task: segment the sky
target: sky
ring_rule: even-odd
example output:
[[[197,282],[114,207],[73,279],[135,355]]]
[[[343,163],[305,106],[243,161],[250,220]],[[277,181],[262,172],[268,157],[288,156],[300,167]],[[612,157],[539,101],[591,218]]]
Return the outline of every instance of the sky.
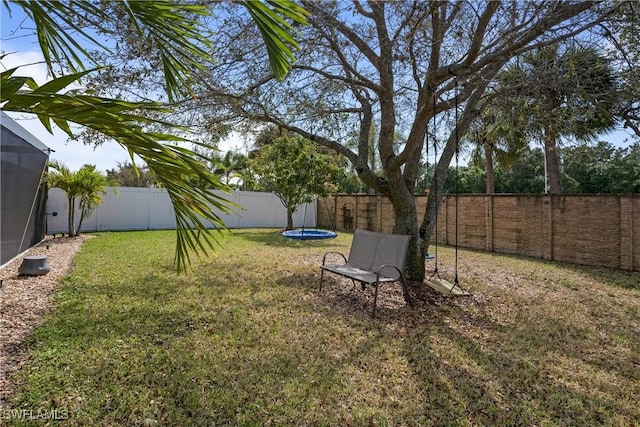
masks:
[[[131,162],[131,158],[125,148],[114,142],[108,142],[101,146],[86,145],[79,141],[70,141],[67,134],[55,126],[51,135],[34,115],[5,112],[30,133],[51,149],[50,160],[57,160],[63,163],[72,170],[76,170],[86,164],[92,164],[104,172],[116,168],[118,163]],[[38,52],[30,51],[24,51],[2,61],[3,69],[9,69],[14,66],[27,63],[37,56],[42,57]],[[35,77],[39,85],[46,82],[46,69],[44,65],[35,65],[19,69],[21,74]],[[240,135],[234,134],[228,139],[221,142],[218,147],[224,152],[231,149],[238,151],[244,145]],[[137,158],[135,163],[140,164],[141,160]]]
[[[68,142],[68,136],[55,126],[53,135],[48,132],[35,116],[8,112],[6,113],[18,122],[21,126],[51,149],[50,159],[62,162],[73,170],[78,169],[85,164],[95,164],[100,170],[105,171],[116,167],[117,162],[129,161],[128,153],[116,143],[112,143],[96,148],[77,142]],[[5,6],[0,4],[1,26],[0,51],[7,55],[1,59],[1,67],[2,71],[18,66],[22,66],[15,74],[33,77],[39,85],[50,79],[45,66],[42,62],[43,57],[34,38],[19,36],[22,17],[15,5],[11,7],[12,15],[10,16]]]
[[[51,149],[50,160],[57,160],[63,163],[72,170],[77,170],[85,164],[93,164],[100,170],[104,172],[116,168],[119,162],[130,162],[131,158],[125,148],[114,142],[106,143],[100,146],[86,145],[78,141],[69,141],[68,135],[55,126],[53,135],[49,133],[34,115],[21,114],[5,112],[30,133]],[[12,5],[10,15],[4,5],[0,4],[1,27],[0,32],[0,52],[9,54],[0,59],[0,71],[20,66],[15,75],[34,77],[37,83],[41,85],[50,79],[40,50],[32,31],[28,27],[29,23],[23,23],[24,17],[19,7]],[[241,136],[233,133],[228,139],[221,142],[218,147],[223,151],[234,150],[238,151],[244,146]],[[140,158],[136,159],[136,163],[141,164]]]
[[[100,170],[104,171],[116,168],[119,162],[129,162],[130,158],[128,152],[114,141],[97,147],[76,141],[69,141],[67,135],[59,129],[55,128],[53,135],[48,132],[35,116],[30,117],[26,115],[6,112],[24,128],[52,150],[50,159],[62,162],[72,170],[77,170],[85,164],[93,164]],[[26,75],[34,77],[38,84],[44,84],[49,78],[46,68],[42,60],[42,56],[32,30],[28,29],[28,24],[23,24],[23,16],[16,6],[12,5],[12,14],[10,15],[4,5],[0,5],[1,30],[0,41],[0,52],[9,54],[0,59],[0,70],[5,70],[18,66],[22,66],[16,75]],[[625,146],[630,145],[628,132],[621,130],[598,138],[610,142],[617,146]],[[219,146],[222,151],[234,150],[238,151],[245,147],[242,138],[239,134],[233,134],[230,138],[221,142]]]
[[[94,164],[100,170],[104,172],[110,169],[116,169],[118,162],[131,162],[128,151],[115,142],[109,142],[97,147],[86,145],[78,141],[70,141],[66,133],[54,126],[54,135],[50,134],[35,116],[31,115],[8,112],[6,113],[30,133],[51,149],[50,159],[62,162],[72,170],[77,170],[85,164]],[[28,45],[15,47],[4,39],[4,24],[0,50],[7,52],[15,52],[2,59],[2,71],[26,64],[35,64],[19,68],[19,75],[32,76],[38,84],[44,84],[48,79],[48,74],[45,66],[42,62],[42,55],[36,47]],[[240,135],[234,135],[220,144],[221,150],[239,149],[243,145]],[[136,163],[141,163],[140,159],[136,159]]]

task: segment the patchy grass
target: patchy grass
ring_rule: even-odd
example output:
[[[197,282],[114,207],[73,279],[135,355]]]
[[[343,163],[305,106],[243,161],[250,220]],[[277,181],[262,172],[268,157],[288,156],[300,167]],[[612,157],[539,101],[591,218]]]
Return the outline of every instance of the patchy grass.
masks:
[[[270,230],[235,230],[228,238],[215,261],[178,276],[172,269],[174,234],[169,232],[104,233],[86,243],[75,261],[75,268],[55,297],[57,309],[34,334],[31,360],[14,378],[18,391],[6,410],[59,411],[62,425],[205,425],[636,425],[640,423],[640,275],[461,250],[459,272],[461,283],[474,296],[454,299],[443,298],[420,283],[410,284],[417,305],[414,309],[404,306],[399,285],[382,289],[377,320],[370,319],[371,292],[352,287],[350,282],[330,276],[321,295],[317,290],[321,255],[328,250],[348,251],[352,235],[342,233],[334,240],[300,242],[287,240]],[[452,278],[452,249],[439,248],[439,265],[442,278]],[[4,416],[6,425],[21,425],[19,418]]]

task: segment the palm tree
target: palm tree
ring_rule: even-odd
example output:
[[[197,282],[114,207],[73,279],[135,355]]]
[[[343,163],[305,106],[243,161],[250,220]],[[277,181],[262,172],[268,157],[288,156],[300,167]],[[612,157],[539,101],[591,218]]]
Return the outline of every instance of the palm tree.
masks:
[[[77,179],[80,190],[80,198],[79,202],[80,212],[80,217],[78,225],[76,229],[76,235],[80,234],[83,222],[100,204],[102,200],[101,194],[106,195],[106,189],[104,188],[110,184],[108,178],[97,170],[95,165],[84,165],[77,173]]]
[[[76,176],[68,167],[61,163],[56,161],[54,161],[49,163],[49,170],[46,176],[46,181],[49,187],[55,188],[59,188],[66,193],[68,201],[68,234],[71,238],[76,235],[74,224],[74,218],[76,207],[75,205],[76,199],[80,192]]]
[[[475,145],[471,155],[471,161],[474,166],[484,168],[486,172],[486,194],[495,194],[495,166],[499,165],[508,169],[521,157],[522,153],[528,146],[528,142],[521,131],[523,117],[519,115],[512,109],[508,108],[505,104],[491,100],[492,96],[488,96],[489,105],[483,109],[479,116],[472,122],[464,139]]]
[[[68,234],[71,238],[80,234],[83,221],[89,216],[102,201],[101,194],[106,194],[105,187],[110,184],[106,176],[97,171],[95,165],[85,165],[76,172],[72,172],[67,166],[57,160],[49,163],[49,171],[46,177],[46,181],[49,186],[53,188],[59,188],[66,193],[68,201]],[[77,228],[75,225],[75,219],[76,207],[80,207],[80,217]]]
[[[112,138],[132,154],[136,154],[144,160],[153,174],[163,183],[174,206],[177,228],[176,265],[179,270],[190,264],[190,250],[206,255],[217,242],[216,235],[204,225],[209,221],[217,226],[215,231],[225,227],[220,215],[231,211],[230,202],[208,189],[225,187],[206,165],[196,152],[168,142],[187,142],[183,131],[170,123],[155,118],[171,111],[170,106],[159,102],[135,102],[94,96],[77,90],[65,90],[72,84],[107,64],[96,63],[84,46],[87,42],[105,50],[109,49],[92,36],[96,30],[108,38],[110,28],[123,28],[122,23],[158,52],[159,64],[164,70],[166,92],[170,102],[192,95],[190,89],[199,71],[212,61],[208,33],[201,30],[198,18],[212,14],[208,5],[157,0],[152,2],[124,1],[119,3],[122,13],[116,17],[98,2],[36,2],[4,1],[3,6],[21,8],[32,22],[50,74],[57,77],[40,87],[33,78],[17,76],[17,67],[0,73],[0,103],[4,111],[36,114],[48,131],[52,133],[52,122],[73,138],[72,123],[81,125]],[[283,79],[294,59],[292,51],[298,47],[292,36],[293,24],[306,24],[306,11],[291,0],[267,3],[248,1],[240,2],[249,12],[260,31],[267,49],[272,70],[277,78]],[[146,130],[151,126],[170,128],[174,134]],[[202,187],[189,184],[193,179],[206,182]],[[56,67],[70,70],[71,74],[57,73]],[[79,23],[91,23],[91,32]]]
[[[616,110],[616,85],[613,71],[607,60],[590,48],[570,48],[560,53],[560,46],[554,45],[522,57],[522,61],[511,66],[503,75],[502,79],[509,94],[523,116],[529,117],[525,130],[532,136],[541,140],[544,148],[546,169],[551,193],[562,193],[562,187],[559,158],[557,145],[562,137],[574,137],[579,140],[590,140],[603,132],[612,130],[616,124],[612,112]]]
[[[235,177],[238,177],[240,172],[247,167],[247,156],[241,153],[229,150],[222,157],[218,156],[212,159],[214,166],[214,173],[224,178],[225,185],[230,185],[230,180]]]

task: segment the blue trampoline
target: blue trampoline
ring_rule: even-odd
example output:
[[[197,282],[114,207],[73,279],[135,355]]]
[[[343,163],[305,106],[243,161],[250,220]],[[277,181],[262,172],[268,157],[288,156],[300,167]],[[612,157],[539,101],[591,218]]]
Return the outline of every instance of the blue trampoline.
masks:
[[[287,230],[282,233],[282,236],[286,238],[300,240],[310,240],[331,239],[337,237],[337,233],[332,231],[315,229],[313,230],[305,229],[305,221],[307,214],[307,208],[308,204],[305,204],[304,216],[303,219],[302,228],[293,230]],[[315,215],[315,203],[313,204],[314,210],[314,216],[317,220],[317,215]]]
[[[283,232],[282,236],[287,238],[301,240],[331,239],[337,237],[337,233],[335,232],[324,230],[307,230],[304,229],[300,230],[288,230]]]

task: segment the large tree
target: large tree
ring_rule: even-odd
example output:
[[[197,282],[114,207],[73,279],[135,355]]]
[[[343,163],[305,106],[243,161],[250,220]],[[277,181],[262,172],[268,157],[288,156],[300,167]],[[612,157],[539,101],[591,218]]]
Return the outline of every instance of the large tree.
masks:
[[[13,18],[14,8],[21,9],[31,23],[50,73],[55,78],[40,86],[30,76],[22,76],[16,67],[0,74],[2,87],[0,102],[4,111],[36,114],[44,126],[51,132],[54,123],[73,138],[72,124],[78,124],[116,141],[130,152],[132,159],[135,154],[144,160],[153,174],[162,181],[173,203],[177,227],[176,265],[179,269],[189,264],[189,250],[207,254],[216,241],[215,234],[205,228],[206,220],[224,227],[218,213],[230,210],[227,201],[209,190],[223,187],[218,178],[206,166],[196,152],[173,143],[185,141],[185,129],[176,127],[173,119],[161,120],[157,118],[173,111],[175,103],[194,96],[193,86],[206,64],[214,61],[215,52],[202,22],[212,15],[210,5],[162,0],[105,2],[94,1],[52,2],[22,2],[4,0],[2,6]],[[153,55],[129,58],[139,66],[161,76],[161,86],[145,100],[134,102],[123,93],[112,98],[69,87],[94,72],[110,65],[108,52],[116,47],[124,37],[142,51],[154,51]],[[292,1],[267,2],[241,1],[261,36],[254,48],[265,47],[271,69],[278,78],[283,78],[291,65],[296,44],[291,35],[292,23],[304,24],[306,12]],[[189,185],[194,179],[207,184],[200,186]],[[98,50],[89,52],[88,44],[92,45]]]
[[[214,166],[214,174],[224,177],[224,181],[227,186],[232,184],[231,180],[235,178],[242,178],[242,171],[248,167],[248,158],[245,154],[231,150],[230,150],[222,155],[217,155],[211,158],[211,160]]]
[[[618,94],[620,98],[619,109],[613,112],[624,127],[630,131],[631,135],[635,136],[636,140],[640,140],[640,3],[635,1],[626,1],[620,8],[617,13],[611,16],[607,21],[602,23],[603,35],[611,42],[606,46],[608,55],[613,61],[613,66],[617,71],[620,78],[620,83]]]
[[[117,167],[106,171],[107,178],[116,185],[127,187],[150,187],[158,184],[155,178],[146,165],[140,165],[130,162],[117,162]]]
[[[520,113],[498,103],[493,105],[481,106],[482,111],[472,122],[464,139],[472,144],[471,161],[474,166],[484,169],[485,173],[485,194],[493,194],[495,190],[495,166],[499,165],[508,170],[514,162],[520,157],[528,146],[529,142],[524,136],[524,132],[520,131],[524,120]],[[490,95],[488,101],[493,100]]]
[[[285,82],[280,84],[266,68],[260,66],[259,55],[252,47],[256,36],[241,15],[225,15],[224,30],[214,42],[228,47],[228,52],[210,69],[211,77],[199,91],[199,108],[210,105],[227,113],[216,118],[227,121],[242,120],[273,123],[344,155],[353,165],[361,180],[377,192],[390,198],[395,212],[395,232],[413,236],[406,272],[411,279],[424,278],[424,260],[438,203],[434,195],[440,194],[448,166],[456,151],[457,142],[478,112],[478,102],[498,72],[511,60],[526,52],[578,35],[591,28],[616,7],[617,3],[547,1],[513,2],[422,2],[356,2],[302,2],[310,12],[309,27],[301,28],[298,39],[301,49],[294,67]],[[419,222],[413,195],[419,175],[426,131],[433,117],[443,118],[448,113],[451,126],[428,130],[444,142],[423,221]],[[380,161],[380,171],[374,170],[370,162],[370,136],[374,125],[377,131],[375,145]],[[395,144],[394,137],[399,134],[407,135],[402,144]],[[352,149],[347,144],[355,138],[359,143]]]
[[[204,132],[217,129],[239,129],[257,122],[274,124],[342,154],[352,165],[361,180],[373,190],[390,198],[395,212],[395,232],[413,236],[407,266],[408,276],[415,280],[424,278],[424,255],[428,247],[440,191],[457,144],[478,112],[478,103],[498,72],[507,64],[522,54],[577,36],[581,37],[621,7],[622,3],[582,1],[475,2],[471,1],[447,2],[366,2],[355,0],[332,2],[301,2],[310,13],[308,26],[297,28],[296,38],[300,47],[296,63],[283,83],[265,66],[266,54],[257,47],[260,35],[247,14],[238,13],[228,4],[220,5],[218,15],[210,22],[215,33],[210,42],[220,55],[194,87],[194,97],[180,104],[180,118],[189,124],[198,123]],[[426,131],[435,134],[441,145],[424,220],[419,222],[413,195],[423,171],[422,156]],[[152,93],[156,84],[152,71],[136,66],[137,57],[149,53],[137,51],[133,61],[123,61],[120,68],[135,77],[136,93]],[[101,88],[131,88],[131,80],[114,80],[112,74]],[[438,129],[428,129],[434,115],[438,118]],[[128,45],[118,57],[126,59],[131,50]],[[405,135],[404,141],[397,141],[397,135]]]
[[[568,186],[568,191],[578,193],[640,193],[640,142],[624,148],[617,148],[610,143],[601,141],[594,145],[585,145],[577,147],[570,147],[563,149],[564,168],[563,172]]]

